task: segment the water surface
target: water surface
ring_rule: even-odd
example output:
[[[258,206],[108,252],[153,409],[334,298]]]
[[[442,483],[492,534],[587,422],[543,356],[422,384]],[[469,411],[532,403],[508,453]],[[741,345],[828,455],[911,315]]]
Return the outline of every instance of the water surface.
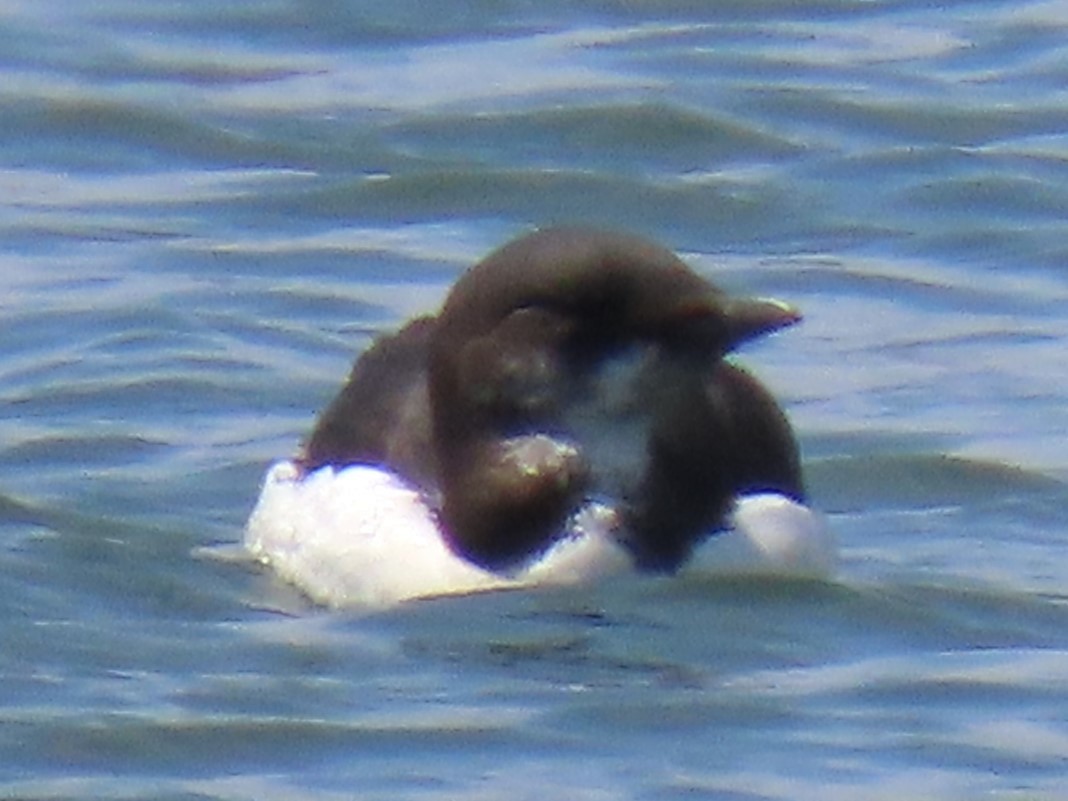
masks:
[[[39,0],[0,8],[0,623],[0,787],[7,798],[757,799],[1061,798],[1068,765],[1067,449],[1068,302],[1068,13],[1060,2],[870,2],[212,3]],[[268,462],[291,453],[371,337],[437,305],[458,273],[493,247],[536,224],[581,221],[637,231],[680,251],[697,270],[732,290],[782,297],[804,309],[806,322],[740,355],[781,397],[802,439],[810,490],[841,539],[843,566],[836,582],[626,580],[584,590],[508,593],[416,603],[372,618],[318,610],[268,575],[197,557],[199,547],[237,541]]]

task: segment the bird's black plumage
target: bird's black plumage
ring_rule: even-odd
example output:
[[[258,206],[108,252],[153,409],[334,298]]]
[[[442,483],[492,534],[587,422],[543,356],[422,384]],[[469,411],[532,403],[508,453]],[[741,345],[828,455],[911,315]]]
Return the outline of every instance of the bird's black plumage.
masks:
[[[556,227],[523,236],[493,252],[458,279],[437,316],[421,318],[375,344],[357,362],[342,392],[322,415],[305,447],[305,468],[366,462],[386,465],[437,498],[441,521],[456,550],[476,563],[498,570],[519,564],[548,547],[586,496],[607,490],[619,493],[623,524],[620,536],[642,568],[671,571],[684,561],[696,541],[721,522],[740,491],[774,490],[801,499],[803,492],[797,449],[789,424],[771,395],[751,376],[723,358],[740,343],[798,321],[798,313],[779,303],[730,297],[662,247],[636,236],[584,228]],[[642,457],[638,473],[611,487],[598,486],[605,467],[589,461],[595,450],[571,423],[573,410],[588,403],[595,376],[620,355],[635,351],[643,354],[634,412],[646,422],[641,434],[606,423],[606,436],[643,437],[635,444]]]

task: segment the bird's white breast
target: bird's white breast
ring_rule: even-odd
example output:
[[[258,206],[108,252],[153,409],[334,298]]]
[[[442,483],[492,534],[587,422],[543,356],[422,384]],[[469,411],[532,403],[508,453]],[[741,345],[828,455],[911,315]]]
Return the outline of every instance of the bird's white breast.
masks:
[[[388,470],[372,465],[355,465],[338,470],[327,466],[305,476],[293,462],[281,461],[268,469],[257,504],[247,523],[244,544],[251,554],[317,603],[334,607],[382,609],[416,598],[538,585],[582,584],[632,569],[629,556],[615,538],[619,518],[610,506],[593,502],[580,509],[556,543],[521,569],[507,574],[492,573],[465,560],[450,548],[435,515],[421,494]],[[760,495],[739,499],[729,530],[712,535],[701,543],[683,571],[724,574],[765,574],[825,577],[834,572],[834,542],[820,515],[780,495]]]

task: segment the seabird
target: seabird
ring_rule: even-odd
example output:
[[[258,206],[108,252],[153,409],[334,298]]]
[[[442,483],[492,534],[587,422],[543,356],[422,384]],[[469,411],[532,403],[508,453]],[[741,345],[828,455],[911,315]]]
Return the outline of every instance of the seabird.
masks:
[[[669,250],[634,235],[580,227],[551,227],[523,236],[495,251],[466,272],[451,289],[438,316],[417,318],[396,334],[380,339],[357,360],[344,388],[320,418],[298,461],[304,472],[362,464],[383,465],[420,490],[436,513],[450,547],[474,564],[492,571],[510,571],[529,563],[553,545],[577,510],[591,497],[606,497],[619,508],[615,535],[640,569],[676,571],[700,540],[725,525],[736,498],[745,493],[774,492],[801,503],[805,497],[796,443],[787,419],[768,391],[753,377],[725,358],[742,343],[798,322],[799,312],[777,301],[731,297],[692,270]],[[616,386],[631,399],[587,425],[619,363],[628,366],[629,375]],[[603,440],[620,442],[634,464],[622,472],[609,462]]]

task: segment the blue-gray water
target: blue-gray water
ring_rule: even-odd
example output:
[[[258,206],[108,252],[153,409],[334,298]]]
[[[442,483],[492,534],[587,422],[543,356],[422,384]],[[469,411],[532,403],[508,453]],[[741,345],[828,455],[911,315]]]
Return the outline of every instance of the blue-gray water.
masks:
[[[1064,2],[698,2],[694,0],[177,2],[40,0],[0,4],[0,797],[27,799],[947,799],[1068,797],[1068,7]],[[703,273],[732,289],[785,298],[806,311],[806,323],[746,351],[743,358],[781,397],[802,436],[810,487],[840,538],[844,564],[836,582],[624,581],[593,589],[510,593],[418,603],[370,618],[316,610],[269,576],[196,556],[198,547],[237,541],[268,461],[291,453],[371,336],[437,304],[458,272],[494,246],[537,223],[583,220],[638,231],[679,250]]]

